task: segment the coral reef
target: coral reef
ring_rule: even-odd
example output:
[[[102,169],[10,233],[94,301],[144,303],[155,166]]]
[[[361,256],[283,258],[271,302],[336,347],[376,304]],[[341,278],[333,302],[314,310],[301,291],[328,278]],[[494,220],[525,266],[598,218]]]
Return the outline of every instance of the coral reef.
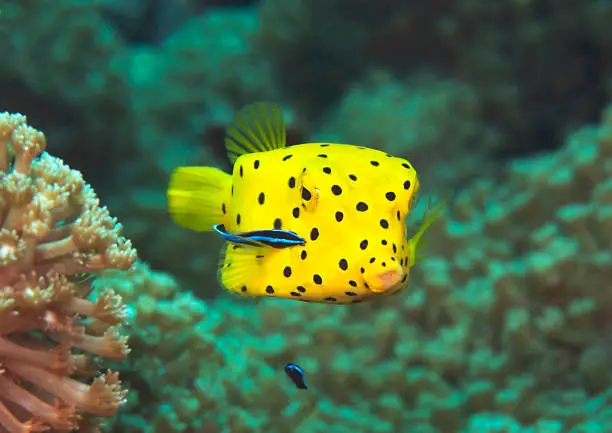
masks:
[[[1,17],[0,26],[0,53],[5,60],[0,67],[0,88],[3,93],[3,107],[9,110],[28,113],[28,117],[58,141],[55,153],[61,155],[71,164],[76,165],[91,178],[104,179],[109,174],[100,168],[111,166],[130,154],[132,129],[129,93],[116,55],[123,49],[123,41],[112,26],[101,17],[99,11],[102,2],[85,3],[81,0],[60,0],[41,3],[36,0],[12,1],[2,0],[0,4]],[[106,149],[102,154],[98,149]]]
[[[494,153],[501,145],[502,140],[498,130],[482,122],[483,110],[478,95],[472,87],[456,80],[443,79],[430,75],[415,76],[405,80],[394,79],[391,73],[379,70],[370,73],[359,81],[351,85],[338,104],[323,117],[314,134],[315,140],[358,144],[380,149],[408,159],[418,168],[421,181],[431,191],[452,187],[460,180],[491,175],[496,166],[491,161]],[[445,159],[440,158],[439,154],[445,154]]]
[[[387,68],[402,77],[425,71],[459,80],[475,88],[486,112],[485,121],[501,129],[505,135],[503,155],[530,153],[535,150],[560,146],[565,135],[585,122],[595,121],[608,100],[605,92],[612,69],[609,59],[612,51],[612,31],[608,23],[612,15],[612,6],[606,0],[586,3],[505,0],[492,3],[486,0],[471,0],[424,2],[407,2],[403,0],[367,0],[356,2],[349,0],[264,0],[259,11],[261,22],[259,38],[264,52],[272,59],[279,84],[298,103],[314,113],[324,107],[333,107],[349,85],[362,74],[373,68]]]
[[[95,359],[88,354],[119,361],[128,353],[126,339],[119,334],[119,328],[125,318],[125,308],[120,297],[111,290],[104,290],[97,299],[90,299],[91,283],[86,277],[106,268],[129,269],[137,258],[130,241],[121,236],[121,226],[100,203],[92,188],[84,182],[81,174],[45,152],[46,139],[43,133],[27,125],[24,115],[0,113],[0,431],[11,433],[37,431],[50,428],[54,431],[68,431],[84,427],[93,428],[96,417],[111,417],[124,402],[126,391],[122,389],[117,373],[109,371],[98,375]]]

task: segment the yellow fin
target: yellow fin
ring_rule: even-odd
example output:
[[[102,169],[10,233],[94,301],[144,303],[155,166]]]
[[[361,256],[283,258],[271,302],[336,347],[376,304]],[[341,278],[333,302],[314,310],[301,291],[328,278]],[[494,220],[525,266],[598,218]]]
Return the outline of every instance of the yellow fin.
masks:
[[[225,145],[228,156],[233,165],[240,155],[247,153],[262,152],[285,147],[286,141],[285,122],[282,107],[278,104],[267,102],[256,102],[248,105],[242,108],[235,116],[232,122],[227,128],[226,132]]]
[[[419,228],[417,232],[409,241],[409,249],[412,251],[409,259],[409,267],[411,268],[429,256],[424,253],[427,247],[428,243],[423,237],[424,234],[431,224],[442,215],[447,203],[446,201],[442,201],[436,204],[435,205],[430,197]]]
[[[172,174],[167,193],[169,211],[175,223],[183,227],[196,231],[211,231],[214,224],[227,224],[231,194],[231,176],[216,167],[177,167]]]
[[[227,290],[232,293],[244,296],[258,296],[264,294],[260,283],[257,287],[252,286],[252,281],[261,281],[261,269],[263,260],[265,260],[265,255],[269,252],[269,248],[238,245],[226,242],[221,250],[218,266],[218,271],[217,275],[219,283]]]

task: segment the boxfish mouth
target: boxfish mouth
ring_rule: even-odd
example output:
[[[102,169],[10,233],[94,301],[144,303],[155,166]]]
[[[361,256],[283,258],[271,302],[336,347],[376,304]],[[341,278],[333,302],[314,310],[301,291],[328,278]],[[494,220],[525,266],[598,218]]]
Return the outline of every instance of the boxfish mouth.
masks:
[[[386,291],[394,287],[401,282],[404,275],[404,272],[402,268],[398,266],[396,269],[392,269],[378,274],[372,275],[366,278],[366,282],[372,292],[377,293],[381,293]]]

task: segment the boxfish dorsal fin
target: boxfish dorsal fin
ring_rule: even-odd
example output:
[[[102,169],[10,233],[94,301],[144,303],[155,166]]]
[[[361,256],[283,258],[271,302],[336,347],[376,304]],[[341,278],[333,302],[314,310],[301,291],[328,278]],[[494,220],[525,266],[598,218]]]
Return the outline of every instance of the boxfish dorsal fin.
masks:
[[[257,102],[248,105],[239,110],[226,130],[225,145],[228,157],[233,165],[239,156],[246,153],[263,152],[286,147],[286,137],[285,124],[282,106],[278,104],[269,102]]]

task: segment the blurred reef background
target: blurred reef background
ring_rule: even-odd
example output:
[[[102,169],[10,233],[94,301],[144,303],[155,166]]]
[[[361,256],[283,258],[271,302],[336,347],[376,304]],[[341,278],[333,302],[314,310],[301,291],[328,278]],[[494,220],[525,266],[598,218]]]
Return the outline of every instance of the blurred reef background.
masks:
[[[127,405],[106,425],[109,432],[160,433],[456,433],[503,433],[612,432],[612,0],[263,0],[1,0],[0,5],[0,110],[27,114],[29,123],[46,134],[49,152],[82,172],[134,243],[142,261],[130,274],[108,271],[97,282],[114,287],[130,308],[129,343],[132,351],[126,361],[113,366],[130,389]],[[412,161],[421,178],[421,195],[452,196],[447,215],[428,234],[432,256],[413,271],[408,291],[391,300],[350,306],[317,305],[278,300],[255,302],[226,295],[215,280],[220,240],[212,234],[195,234],[173,225],[166,211],[165,192],[171,170],[180,165],[215,165],[229,170],[223,146],[223,130],[238,108],[260,99],[281,102],[289,113],[289,142],[321,140],[377,147]],[[296,362],[305,369],[310,390],[298,391],[282,372],[285,362]]]

